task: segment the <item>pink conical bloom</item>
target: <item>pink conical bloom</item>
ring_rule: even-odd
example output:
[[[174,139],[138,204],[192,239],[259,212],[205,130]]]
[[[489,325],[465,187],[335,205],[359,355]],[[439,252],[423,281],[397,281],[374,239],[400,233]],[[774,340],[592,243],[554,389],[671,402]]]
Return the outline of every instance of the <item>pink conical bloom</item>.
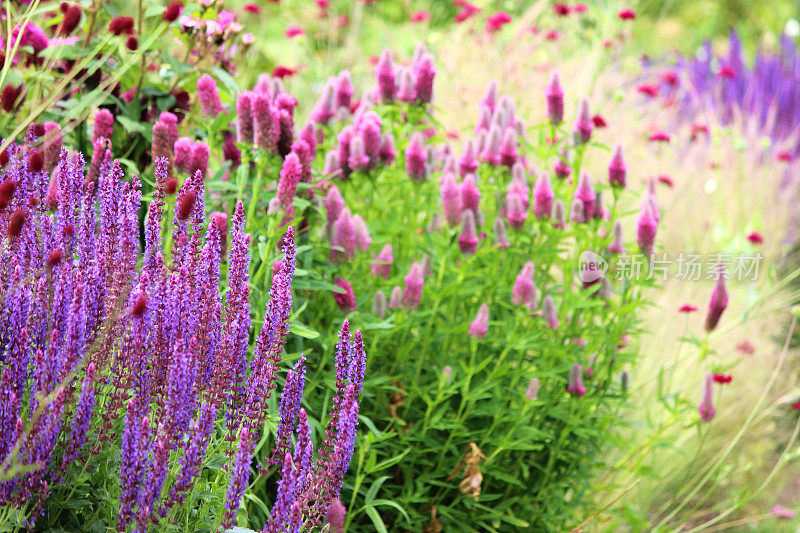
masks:
[[[480,156],[485,163],[492,165],[498,165],[500,161],[500,157],[499,152],[501,140],[501,133],[499,127],[493,126],[489,131],[488,136]]]
[[[203,112],[207,117],[215,117],[224,111],[220,98],[216,81],[209,74],[204,74],[197,80],[197,94],[202,106]]]
[[[593,218],[599,220],[605,219],[608,213],[605,209],[603,202],[603,191],[599,190],[596,194],[596,199],[595,201]]]
[[[387,165],[392,164],[396,157],[396,150],[394,144],[394,139],[391,134],[387,133],[382,134],[379,149],[379,157],[382,162]]]
[[[349,145],[348,166],[353,170],[366,170],[369,166],[370,160],[366,153],[363,138],[357,134],[350,141]]]
[[[615,221],[612,230],[613,241],[607,247],[608,252],[616,254],[624,254],[624,250],[622,234],[622,226],[619,221]]]
[[[475,213],[477,213],[479,209],[480,199],[480,191],[475,182],[475,176],[470,174],[465,176],[459,187],[459,191],[461,199],[462,208],[471,210]]]
[[[176,170],[183,172],[189,172],[191,168],[192,150],[194,143],[192,139],[187,137],[182,137],[175,141],[173,148],[175,156],[174,162]]]
[[[350,260],[354,257],[356,248],[356,231],[355,222],[351,214],[349,209],[345,209],[335,221],[333,231],[333,240],[332,245],[342,248],[344,250],[334,250],[331,254],[332,258],[340,260]]]
[[[398,87],[396,97],[398,100],[410,103],[416,99],[415,81],[414,76],[410,69],[403,67],[401,67],[398,72]]]
[[[637,223],[637,242],[642,253],[648,256],[652,254],[657,230],[657,222],[653,216],[652,209],[649,205],[644,205],[640,213]]]
[[[334,224],[341,214],[344,208],[344,201],[337,186],[332,184],[323,203],[326,209],[326,219],[329,225]]]
[[[556,329],[559,324],[556,308],[553,300],[551,296],[549,295],[544,297],[542,305],[542,315],[545,320],[551,328]]]
[[[335,86],[335,97],[336,107],[349,109],[351,105],[352,95],[354,94],[355,90],[352,84],[350,71],[345,70],[341,71],[336,79]]]
[[[210,151],[208,146],[205,142],[199,141],[193,144],[192,149],[190,170],[190,174],[193,175],[199,170],[204,181],[208,175],[208,171]]]
[[[470,323],[469,332],[470,336],[477,338],[483,338],[488,330],[489,312],[488,304],[482,303],[474,320]]]
[[[324,141],[324,135],[321,129],[318,131],[314,123],[310,121],[305,124],[298,137],[299,141],[303,141],[308,145],[310,156],[312,161],[317,152],[317,148],[320,142]],[[321,140],[317,138],[319,133]]]
[[[567,390],[570,394],[579,398],[583,396],[587,390],[583,382],[582,369],[582,365],[578,363],[574,363],[570,371],[569,380]]]
[[[363,250],[368,250],[371,243],[371,240],[366,223],[360,215],[355,215],[353,218],[355,226],[355,238],[356,248]]]
[[[240,143],[250,144],[254,143],[253,93],[250,91],[241,91],[238,95],[236,100],[237,120],[237,138]]]
[[[422,293],[424,282],[424,278],[422,268],[418,262],[414,262],[409,272],[404,278],[405,286],[402,297],[402,305],[408,309],[413,310],[417,308],[421,300]],[[394,290],[392,296],[394,299]]]
[[[470,138],[465,141],[464,150],[458,161],[459,174],[462,178],[469,174],[475,173],[479,166],[478,153],[475,140]]]
[[[491,111],[494,111],[497,103],[499,90],[497,80],[492,79],[488,84],[483,97],[480,103],[481,107],[487,108]]]
[[[402,303],[403,293],[403,289],[398,286],[394,286],[392,292],[391,291],[388,307],[392,309],[399,308]]]
[[[93,142],[102,137],[110,140],[113,134],[114,115],[107,109],[101,108],[94,114],[94,126],[92,140]]]
[[[544,219],[550,217],[552,210],[555,194],[550,183],[548,173],[542,172],[537,180],[533,190],[534,208],[534,215],[539,219]]]
[[[370,163],[374,165],[380,154],[381,140],[381,126],[380,119],[373,118],[374,113],[371,112],[366,115],[357,128],[358,134],[363,140],[364,147],[366,154],[370,159]]]
[[[337,498],[330,503],[327,512],[327,522],[329,526],[329,533],[343,533],[344,529],[344,522],[346,510],[342,503]]]
[[[324,87],[321,95],[310,115],[310,120],[318,124],[328,124],[332,118],[336,115],[337,108],[336,103],[337,97],[333,81],[329,81]]]
[[[553,216],[554,222],[553,224],[555,228],[559,228],[563,229],[566,225],[565,215],[565,211],[564,206],[560,199],[555,201],[553,208]]]
[[[384,293],[380,290],[376,292],[376,293],[373,299],[372,308],[372,313],[379,318],[384,319],[388,305],[386,297]]]
[[[574,223],[578,224],[586,222],[586,219],[584,211],[584,204],[579,199],[575,198],[571,206],[569,220]]]
[[[444,174],[440,188],[440,192],[444,215],[449,225],[453,226],[459,222],[462,209],[462,202],[459,188],[455,181],[455,177],[451,174]]]
[[[590,178],[589,174],[585,172],[581,172],[580,179],[574,195],[575,199],[580,200],[583,204],[583,211],[585,219],[588,220],[594,217],[596,200],[596,194]]]
[[[323,176],[328,176],[335,177],[341,175],[341,169],[340,167],[337,153],[334,151],[329,151],[325,157],[325,161],[323,169]]]
[[[346,178],[353,169],[349,166],[350,144],[351,140],[356,136],[356,130],[354,125],[347,125],[341,130],[337,136],[337,143],[336,152],[339,163]]]
[[[415,132],[412,136],[411,140],[405,151],[406,163],[406,173],[413,179],[419,181],[424,179],[426,174],[425,169],[427,158],[427,151],[423,143],[421,132]]]
[[[539,389],[539,382],[538,378],[532,378],[529,383],[526,389],[525,396],[528,400],[534,400],[537,398]]]
[[[564,109],[564,94],[560,82],[559,76],[557,71],[552,71],[549,82],[545,91],[547,112],[547,116],[550,122],[555,125],[559,124],[563,121]]]
[[[510,226],[514,229],[518,230],[523,227],[528,214],[523,202],[523,199],[518,195],[513,195],[508,198],[507,211],[507,216]]]
[[[481,107],[479,114],[479,118],[477,123],[473,130],[476,136],[486,132],[490,129],[492,122],[492,112],[489,108]]]
[[[356,304],[355,296],[351,285],[348,281],[341,277],[337,277],[333,284],[345,291],[343,292],[333,292],[334,298],[340,310],[346,314],[355,310]]]
[[[379,60],[376,66],[375,73],[378,89],[378,100],[384,102],[391,102],[395,97],[397,90],[395,68],[391,52],[388,50],[384,50],[381,55]]]
[[[272,150],[276,144],[280,130],[279,122],[280,120],[278,111],[271,105],[268,97],[265,94],[257,93],[252,103],[254,122],[254,137],[255,145],[263,150]]]
[[[277,187],[277,197],[281,207],[288,216],[293,216],[294,212],[293,206],[293,202],[296,191],[297,185],[300,181],[303,172],[299,158],[293,151],[285,159],[282,166]]]
[[[554,173],[558,178],[563,179],[567,178],[571,174],[572,168],[567,164],[568,156],[565,152],[561,152],[555,164],[553,169]]]
[[[457,171],[457,166],[455,158],[453,154],[448,154],[443,156],[445,161],[442,164],[442,174],[451,174],[455,175]]]
[[[493,225],[493,231],[496,245],[503,249],[507,248],[510,245],[505,224],[502,218],[498,216],[495,219]]]
[[[728,306],[729,298],[726,286],[725,279],[727,274],[724,265],[719,264],[716,283],[711,295],[708,311],[705,324],[705,330],[709,332],[715,329],[723,313]]]
[[[705,422],[709,422],[714,418],[716,411],[713,402],[713,385],[714,385],[712,373],[707,372],[705,376],[702,399],[698,409],[700,419]]]
[[[589,362],[585,368],[584,371],[584,375],[589,379],[593,378],[594,376],[594,371],[593,366],[595,362],[596,358],[596,353],[595,353],[591,355]]]
[[[533,262],[527,261],[520,272],[516,277],[514,286],[512,292],[512,302],[516,305],[525,305],[531,310],[538,307],[538,297],[536,287],[533,278],[535,267]]]
[[[177,140],[177,124],[173,125],[175,126],[174,132],[170,123],[159,120],[153,125],[152,132],[151,155],[154,161],[158,158],[167,158],[169,167],[174,159],[174,144]],[[168,174],[171,174],[172,169],[168,168]]]
[[[626,184],[627,169],[624,161],[622,144],[617,144],[615,148],[610,162],[608,166],[609,178],[609,182],[612,186],[616,186],[624,188]]]
[[[499,162],[503,165],[510,167],[514,165],[517,161],[519,154],[517,147],[516,131],[512,128],[506,128],[503,138],[498,151],[499,157]]]
[[[458,238],[459,246],[463,253],[470,254],[475,253],[479,240],[476,229],[475,218],[472,210],[465,210],[462,214],[462,231]]]
[[[587,97],[582,97],[579,103],[578,110],[578,116],[574,125],[575,139],[574,139],[577,144],[582,144],[588,142],[591,138],[592,132],[594,128],[590,111],[589,103]]]
[[[418,102],[422,104],[428,104],[432,102],[433,96],[433,84],[436,73],[436,69],[434,65],[433,57],[428,53],[423,53],[419,59],[413,63],[413,71],[415,79],[415,89]]]
[[[376,263],[371,264],[371,272],[373,276],[388,279],[391,273],[391,267],[394,261],[392,245],[387,243],[375,257]]]

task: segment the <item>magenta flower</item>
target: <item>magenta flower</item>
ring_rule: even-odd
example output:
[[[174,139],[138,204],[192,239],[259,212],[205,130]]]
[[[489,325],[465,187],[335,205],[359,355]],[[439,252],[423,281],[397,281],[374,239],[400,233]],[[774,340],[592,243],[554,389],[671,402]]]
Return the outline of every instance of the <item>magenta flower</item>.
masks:
[[[102,108],[96,112],[94,119],[94,127],[92,140],[95,142],[100,138],[111,139],[113,132],[114,117],[108,109]]]
[[[545,91],[547,114],[548,119],[552,124],[557,125],[563,121],[564,109],[564,94],[560,82],[559,76],[557,71],[553,71]]]
[[[417,100],[422,104],[428,104],[432,102],[433,98],[433,84],[436,73],[436,69],[434,65],[433,58],[430,54],[424,53],[414,64],[412,68],[415,81],[415,89]]]
[[[499,92],[497,80],[493,79],[487,84],[484,95],[480,103],[481,108],[486,108],[489,112],[493,112],[497,103],[498,99],[498,92]],[[487,125],[488,128],[488,122]]]
[[[524,204],[523,198],[517,193],[507,197],[507,208],[506,208],[509,225],[514,229],[518,230],[523,227],[528,214]]]
[[[197,94],[201,104],[204,114],[209,117],[215,117],[225,111],[221,103],[216,81],[209,74],[204,74],[197,80]]]
[[[588,98],[584,97],[579,101],[578,110],[578,115],[574,125],[575,141],[578,144],[584,144],[590,140],[594,126],[590,110]]]
[[[288,154],[283,163],[277,187],[277,197],[281,207],[288,216],[293,216],[294,213],[293,202],[296,189],[302,175],[302,168],[299,159],[296,154],[293,152]]]
[[[702,400],[698,408],[700,419],[705,422],[709,422],[714,418],[716,411],[713,402],[713,377],[711,373],[707,371],[704,381]]]
[[[524,305],[531,309],[538,307],[538,298],[535,284],[533,278],[535,267],[533,261],[527,261],[516,278],[512,293],[512,302],[516,305]]]
[[[408,274],[404,277],[405,285],[402,296],[402,305],[408,309],[413,310],[417,308],[421,300],[424,278],[422,268],[418,262],[414,262],[411,267]],[[392,303],[395,299],[395,291],[400,288],[396,287],[392,293],[390,301],[390,307],[392,307]]]
[[[351,285],[348,281],[341,277],[337,277],[334,282],[334,284],[345,292],[340,292],[334,291],[333,293],[336,303],[341,310],[346,314],[355,310],[356,304],[355,296]]]
[[[618,186],[624,188],[626,185],[626,181],[627,169],[624,160],[623,153],[623,149],[621,145],[617,144],[612,155],[611,161],[608,166],[609,178],[609,183],[613,186]]]
[[[493,226],[493,231],[496,245],[503,249],[507,248],[510,245],[505,224],[503,220],[500,216],[497,216],[494,221]]]
[[[355,229],[354,234],[355,244],[358,249],[363,250],[368,250],[371,243],[371,238],[369,235],[368,229],[364,220],[360,215],[354,215],[353,220]]]
[[[349,109],[351,105],[352,97],[355,91],[351,79],[350,71],[344,70],[339,73],[334,84],[334,91],[336,107]]]
[[[642,253],[646,255],[652,255],[657,229],[657,222],[652,213],[652,208],[648,203],[642,207],[640,215],[637,221],[637,242]]]
[[[587,390],[583,382],[583,376],[582,365],[578,363],[574,363],[570,370],[568,387],[567,388],[568,393],[579,398],[586,394]]]
[[[395,308],[399,308],[402,303],[404,292],[402,288],[398,286],[394,286],[390,296],[388,304],[388,308],[394,309]]]
[[[422,136],[420,132],[415,132],[412,136],[411,140],[405,150],[406,164],[406,171],[409,176],[416,181],[420,181],[424,179],[426,174],[427,151],[423,143]]]
[[[373,276],[387,279],[390,277],[391,267],[394,261],[392,245],[387,243],[375,257],[375,260],[381,263],[373,263],[371,266],[371,272]]]
[[[505,25],[509,24],[512,20],[510,15],[506,12],[499,12],[490,16],[487,21],[486,30],[489,33],[493,33],[501,30]]]
[[[552,210],[553,202],[555,195],[550,183],[548,173],[542,172],[537,180],[533,190],[534,210],[534,215],[539,219],[545,219],[550,217]]]
[[[385,49],[381,55],[375,70],[375,75],[378,87],[378,92],[379,100],[383,102],[391,102],[395,97],[397,90],[395,67],[393,60],[391,51]]]
[[[465,142],[464,149],[458,161],[459,174],[462,178],[469,174],[475,173],[479,165],[478,156],[478,152],[475,141],[474,139],[467,139]]]
[[[557,316],[557,313],[554,302],[551,296],[549,295],[544,297],[542,305],[542,315],[545,320],[552,329],[556,329],[558,327],[559,323]]]
[[[459,187],[462,209],[465,210],[470,210],[474,213],[479,212],[480,192],[475,182],[475,176],[470,174],[465,176]]]
[[[607,247],[608,252],[616,254],[624,254],[624,249],[622,235],[622,226],[619,221],[615,221],[612,230],[613,241]]]
[[[331,185],[331,186],[323,203],[326,209],[326,219],[329,225],[332,225],[339,217],[344,209],[344,201],[336,185]]]
[[[379,158],[384,164],[388,165],[392,164],[396,157],[396,150],[394,144],[394,138],[388,133],[382,133],[378,153]]]
[[[511,167],[517,162],[519,155],[517,147],[516,131],[512,128],[507,128],[504,134],[498,150],[499,161],[503,165]]]
[[[330,533],[343,533],[344,529],[344,522],[346,510],[342,503],[336,497],[330,504],[327,511],[327,522],[330,527],[329,528]]]
[[[469,331],[469,335],[476,338],[483,338],[488,330],[489,310],[487,303],[482,303],[474,320],[470,324]]]
[[[729,297],[726,286],[725,280],[726,272],[724,266],[720,264],[715,286],[712,292],[709,304],[705,325],[705,330],[709,332],[713,331],[717,326],[719,321],[729,302]]]
[[[476,252],[477,246],[479,240],[477,233],[474,213],[470,210],[465,210],[462,214],[462,231],[458,238],[459,246],[462,252],[466,254],[471,254]]]
[[[342,248],[342,250],[332,250],[331,257],[342,261],[347,261],[352,260],[355,254],[356,246],[356,229],[355,222],[348,208],[344,210],[334,223],[332,245],[336,247]]]
[[[459,188],[455,181],[455,176],[451,174],[444,174],[440,188],[440,193],[444,215],[449,225],[454,225],[459,221],[462,210],[462,202]]]

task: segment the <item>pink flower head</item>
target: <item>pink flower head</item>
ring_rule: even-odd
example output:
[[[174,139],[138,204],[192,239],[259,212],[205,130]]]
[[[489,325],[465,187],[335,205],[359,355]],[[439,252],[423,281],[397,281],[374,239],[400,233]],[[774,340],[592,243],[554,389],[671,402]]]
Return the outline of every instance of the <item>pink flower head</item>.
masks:
[[[596,129],[597,128],[605,128],[607,127],[607,123],[603,116],[599,114],[595,114],[592,118],[592,122]]]
[[[363,138],[360,135],[356,134],[350,140],[349,146],[348,165],[352,170],[365,170],[369,167],[370,159],[366,154]]]
[[[637,88],[637,92],[644,95],[652,98],[658,96],[658,86],[653,84],[640,84]]]
[[[497,80],[493,79],[487,84],[481,103],[480,101],[481,111],[485,108],[492,112],[494,112],[498,99],[498,92],[499,92]],[[485,126],[488,128],[488,121]]]
[[[661,174],[657,177],[657,181],[669,187],[673,187],[674,185],[672,178],[670,176]]]
[[[282,208],[287,215],[292,216],[294,212],[293,207],[293,201],[297,186],[300,181],[302,174],[302,168],[298,155],[293,152],[288,154],[283,163],[277,187],[277,198]]]
[[[174,163],[176,169],[182,172],[189,172],[191,169],[192,150],[194,143],[191,138],[183,137],[175,141],[174,146]]]
[[[34,55],[37,55],[49,46],[50,42],[47,35],[41,27],[29,21],[26,21],[22,30],[22,34],[20,38],[19,36],[20,30],[18,26],[12,33],[12,42],[19,38],[19,46],[31,46],[33,49]]]
[[[455,22],[459,23],[463,22],[478,13],[480,9],[466,0],[454,0],[454,4],[462,9],[455,15]]]
[[[411,69],[404,67],[400,67],[398,70],[398,85],[396,95],[395,95],[398,100],[410,103],[416,99],[415,79]]]
[[[427,21],[431,19],[431,14],[427,11],[418,11],[411,14],[410,21],[413,23],[417,23]]]
[[[642,207],[637,223],[637,242],[642,253],[646,255],[652,255],[657,229],[657,222],[653,214],[651,206],[647,204]]]
[[[352,101],[352,97],[355,91],[351,79],[350,71],[344,70],[339,73],[334,84],[335,106],[341,108],[350,108]]]
[[[396,157],[396,150],[394,144],[394,139],[391,134],[387,132],[381,135],[378,155],[380,159],[384,164],[389,165],[393,162]]]
[[[546,100],[547,116],[550,122],[555,125],[559,124],[563,121],[564,109],[564,94],[560,83],[560,79],[557,71],[552,71],[545,93]]]
[[[709,422],[714,418],[716,411],[713,404],[713,378],[711,373],[707,372],[705,377],[703,391],[702,400],[698,408],[700,419],[705,422]]]
[[[650,135],[648,139],[652,142],[657,142],[670,143],[670,136],[666,133],[662,131],[656,131]]]
[[[721,385],[728,384],[732,382],[733,376],[720,373],[713,373],[713,381]]]
[[[582,202],[584,215],[587,220],[594,217],[596,201],[597,196],[593,186],[592,186],[589,174],[585,172],[581,172],[581,173],[578,185],[575,191],[574,198]]]
[[[396,71],[391,52],[388,50],[384,50],[381,55],[375,70],[375,75],[378,87],[379,96],[379,100],[385,102],[390,102],[394,100],[397,89],[396,78]]]
[[[542,315],[545,320],[552,329],[555,329],[560,325],[557,317],[557,313],[554,302],[551,296],[548,295],[544,297],[542,304]]]
[[[519,154],[517,147],[516,131],[512,128],[507,128],[503,136],[498,152],[500,163],[508,167],[513,166],[517,161]]]
[[[355,222],[348,208],[344,210],[334,223],[332,245],[342,248],[342,251],[336,250],[331,254],[334,259],[345,260],[351,260],[354,256],[357,245],[356,240],[356,229]]]
[[[759,245],[758,244],[763,244],[763,237],[761,233],[757,232],[752,232],[747,235],[747,240],[753,244]]]
[[[529,382],[526,389],[525,396],[528,400],[534,400],[537,398],[539,389],[539,382],[538,378],[532,378]]]
[[[615,148],[608,166],[609,178],[609,182],[612,186],[616,186],[624,188],[626,184],[627,168],[624,161],[622,144],[617,144]]]
[[[501,140],[501,133],[500,129],[497,125],[493,125],[489,131],[488,135],[484,143],[480,156],[483,161],[491,165],[498,165],[500,162],[500,157],[499,152]]]
[[[793,156],[790,152],[786,151],[781,151],[776,154],[776,159],[779,161],[790,163],[794,160]]]
[[[607,249],[609,253],[620,254],[624,254],[625,250],[624,250],[622,234],[622,224],[616,220],[612,228],[612,234],[613,238],[612,242],[608,245]]]
[[[518,230],[523,227],[528,214],[521,196],[517,194],[512,194],[507,199],[507,216],[510,226],[514,229]]]
[[[209,162],[210,150],[208,146],[205,142],[200,141],[194,143],[192,147],[190,173],[192,175],[199,171],[203,180],[207,179]]]
[[[632,20],[636,18],[636,16],[635,12],[631,9],[623,9],[618,12],[618,17],[622,20]]]
[[[556,2],[553,6],[554,13],[560,17],[564,17],[568,16],[571,11],[569,5],[560,2]]]
[[[574,363],[570,370],[569,379],[567,390],[569,394],[579,398],[586,394],[587,390],[583,382],[583,371],[581,363]]]
[[[709,332],[713,331],[716,327],[723,313],[728,306],[729,298],[725,282],[726,272],[724,265],[720,264],[718,268],[716,283],[710,298],[708,311],[705,324],[705,330]]]
[[[363,250],[368,250],[371,243],[371,238],[369,235],[368,229],[364,220],[360,215],[355,215],[353,219],[355,227],[355,243],[357,248]]]
[[[326,219],[329,225],[334,224],[344,210],[344,201],[337,186],[332,184],[323,203],[326,209]]]
[[[502,249],[507,248],[510,244],[508,238],[505,224],[502,218],[498,216],[495,219],[493,225],[493,231],[495,239],[495,244]]]
[[[93,142],[100,138],[111,139],[113,132],[114,115],[107,109],[101,107],[95,114],[94,119]]]
[[[565,209],[563,204],[561,200],[556,200],[553,206],[553,226],[556,228],[564,228],[566,224],[565,215]]]
[[[459,246],[462,252],[466,254],[476,253],[477,245],[479,241],[476,228],[474,212],[468,209],[462,213],[462,231],[458,238]]]
[[[416,181],[420,181],[424,179],[426,174],[427,151],[423,143],[421,132],[415,132],[412,136],[411,140],[405,150],[406,164],[406,171],[409,176]]]
[[[689,304],[684,304],[679,308],[679,312],[684,313],[689,313],[697,311],[698,308],[696,306]]]
[[[533,278],[535,267],[533,261],[527,261],[520,272],[516,277],[514,286],[512,292],[512,302],[516,305],[525,305],[531,310],[535,309],[538,305],[538,297],[536,287]]]
[[[770,513],[781,519],[789,520],[795,517],[796,513],[795,511],[786,507],[779,505],[775,505],[770,509]]]
[[[488,304],[482,303],[474,320],[470,324],[469,331],[469,335],[476,338],[483,338],[488,330],[489,312]]]
[[[197,80],[197,94],[202,106],[203,112],[206,116],[215,117],[224,111],[220,98],[216,81],[209,74],[204,74]]]
[[[334,282],[334,285],[343,290],[344,292],[333,291],[334,300],[342,312],[346,314],[355,310],[356,308],[356,301],[352,286],[348,281],[341,277],[337,277]]]
[[[449,225],[454,225],[459,222],[462,209],[462,203],[459,188],[455,181],[455,176],[451,174],[444,174],[440,188],[440,193],[444,215]]]
[[[564,179],[570,175],[571,171],[571,167],[567,163],[567,154],[561,153],[554,166],[553,170],[555,175],[560,179]]]
[[[499,12],[490,16],[487,21],[486,31],[490,33],[496,32],[502,29],[505,25],[510,23],[512,20],[511,16],[506,12]]]
[[[572,6],[572,11],[575,13],[585,13],[587,9],[586,5],[582,3],[576,3],[576,4]]]
[[[298,26],[293,26],[293,25],[288,27],[285,33],[286,37],[288,38],[292,38],[298,36],[304,35],[306,31],[302,28]]]
[[[402,296],[402,305],[408,309],[413,310],[417,308],[421,300],[422,293],[424,282],[424,278],[422,268],[418,262],[414,262],[411,267],[408,274],[404,277],[405,285]],[[395,294],[393,290],[392,297],[393,301]]]
[[[415,89],[417,100],[423,104],[428,104],[432,102],[433,96],[433,85],[436,72],[432,55],[428,53],[424,53],[414,64],[412,68],[415,81]]]
[[[387,279],[390,277],[391,267],[394,261],[392,245],[387,243],[375,257],[376,263],[371,264],[371,272],[373,276]]]
[[[464,150],[458,161],[459,174],[462,178],[468,174],[475,173],[479,165],[477,149],[476,144],[474,139],[470,138],[465,141]]]
[[[588,142],[591,138],[592,133],[594,126],[590,111],[588,98],[584,97],[579,101],[578,110],[578,115],[574,125],[575,136],[575,143],[582,144]]]
[[[256,146],[264,150],[272,150],[277,143],[280,129],[279,120],[280,120],[278,110],[271,105],[269,98],[266,94],[260,93],[256,93],[253,99],[252,104],[254,123],[254,139]]]
[[[479,210],[480,196],[480,191],[475,182],[475,178],[474,174],[468,174],[463,180],[459,187],[462,209],[472,210],[474,214]]]
[[[242,91],[238,94],[236,103],[237,119],[237,138],[240,143],[252,144],[254,140],[253,92],[249,91]]]
[[[338,96],[337,96],[334,82],[330,81],[323,87],[322,93],[314,108],[311,113],[310,119],[319,124],[327,124],[336,114]],[[349,103],[347,107],[349,108]]]
[[[541,172],[534,187],[533,192],[534,215],[539,219],[545,219],[550,217],[552,210],[553,202],[555,194],[551,186],[548,174],[545,172]]]

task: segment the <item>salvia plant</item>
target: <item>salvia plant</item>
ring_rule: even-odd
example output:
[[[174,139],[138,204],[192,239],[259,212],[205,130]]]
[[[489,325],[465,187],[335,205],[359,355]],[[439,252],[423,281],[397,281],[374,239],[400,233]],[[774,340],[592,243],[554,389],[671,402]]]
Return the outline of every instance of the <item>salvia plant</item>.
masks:
[[[361,333],[344,323],[336,345],[335,386],[325,426],[314,428],[302,405],[306,370],[306,356],[299,356],[283,378],[283,353],[292,315],[292,283],[297,262],[294,228],[285,228],[260,329],[252,327],[250,300],[250,235],[246,234],[243,203],[234,206],[230,225],[226,213],[207,214],[202,172],[185,179],[173,203],[165,200],[170,179],[167,158],[156,159],[155,192],[144,217],[143,240],[140,236],[141,183],[137,176],[126,177],[109,150],[100,145],[99,167],[92,172],[79,152],[62,149],[51,174],[42,168],[41,142],[32,126],[23,144],[11,144],[0,177],[1,274],[0,301],[0,522],[5,527],[137,530],[216,530],[239,524],[271,531],[300,531],[325,526],[329,509],[339,509],[338,496],[354,449],[366,359]],[[239,516],[242,499],[259,480],[269,478],[272,489],[257,499],[267,512],[258,518]],[[280,380],[284,383],[279,399],[270,399]],[[171,224],[164,216],[171,209]]]

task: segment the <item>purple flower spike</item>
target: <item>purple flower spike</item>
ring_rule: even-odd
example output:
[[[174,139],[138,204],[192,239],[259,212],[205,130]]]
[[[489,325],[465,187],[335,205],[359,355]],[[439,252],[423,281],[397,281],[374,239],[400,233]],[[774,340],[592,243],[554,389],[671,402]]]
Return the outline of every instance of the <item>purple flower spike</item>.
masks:
[[[222,524],[223,528],[231,528],[239,508],[241,499],[246,489],[250,476],[250,465],[252,458],[253,449],[250,432],[248,428],[244,426],[239,433],[239,442],[232,469],[231,470],[231,479],[226,493],[224,517]]]

